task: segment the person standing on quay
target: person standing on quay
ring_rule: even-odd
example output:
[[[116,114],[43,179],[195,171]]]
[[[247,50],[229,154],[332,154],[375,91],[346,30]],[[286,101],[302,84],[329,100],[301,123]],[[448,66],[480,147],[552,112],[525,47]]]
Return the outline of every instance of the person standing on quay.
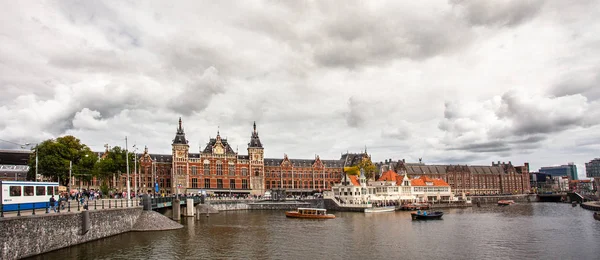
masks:
[[[54,195],[52,195],[49,201],[49,204],[52,210],[56,213],[56,209],[55,205],[56,199],[55,201]]]

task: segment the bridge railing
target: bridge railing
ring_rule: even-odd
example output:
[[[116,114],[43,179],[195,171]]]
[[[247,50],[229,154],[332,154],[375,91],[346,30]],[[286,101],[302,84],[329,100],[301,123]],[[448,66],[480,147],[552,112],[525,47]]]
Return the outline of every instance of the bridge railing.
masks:
[[[179,198],[180,202],[180,205],[184,205],[187,203],[187,199],[193,199],[194,204],[200,203],[201,199],[201,197],[197,196],[183,196],[181,197],[160,197],[150,198],[151,200],[152,208],[154,209],[167,207],[171,207],[174,199]]]
[[[0,207],[0,218],[27,215],[48,214],[52,212],[60,213],[63,212],[77,212],[87,210],[98,210],[118,208],[123,208],[136,207],[140,206],[141,200],[136,198],[129,201],[126,199],[107,199],[85,200],[83,204],[78,201],[74,200],[55,202],[55,208],[51,207],[49,202],[36,202],[13,204],[5,204]]]

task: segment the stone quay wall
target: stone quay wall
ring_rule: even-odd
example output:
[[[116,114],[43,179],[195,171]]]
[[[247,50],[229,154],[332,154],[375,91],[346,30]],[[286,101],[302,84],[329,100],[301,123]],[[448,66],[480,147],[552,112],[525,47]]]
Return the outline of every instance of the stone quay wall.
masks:
[[[0,219],[0,235],[1,259],[17,259],[35,255],[115,235],[130,231],[138,219],[142,211],[142,207],[97,210],[84,211],[89,213],[89,227],[88,231],[84,233],[83,222],[83,212],[79,212],[42,214],[37,215],[6,218]]]
[[[537,196],[535,195],[523,194],[519,195],[510,195],[488,196],[471,196],[472,204],[478,204],[476,203],[485,204],[491,203],[492,204],[496,203],[500,200],[512,200],[516,202],[536,202],[537,200]]]
[[[323,208],[324,208],[331,211],[335,211],[352,212],[364,212],[365,208],[366,207],[359,207],[345,206],[341,206],[332,199],[328,198],[324,199],[323,200]]]

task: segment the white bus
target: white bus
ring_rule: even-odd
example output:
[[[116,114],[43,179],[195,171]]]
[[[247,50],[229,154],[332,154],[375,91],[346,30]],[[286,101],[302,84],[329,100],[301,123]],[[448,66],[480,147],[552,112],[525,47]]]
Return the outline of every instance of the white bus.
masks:
[[[59,185],[57,182],[39,182],[17,181],[0,181],[1,190],[0,195],[0,205],[4,212],[9,211],[26,210],[34,208],[46,208],[52,195],[56,195],[54,200],[58,201]]]

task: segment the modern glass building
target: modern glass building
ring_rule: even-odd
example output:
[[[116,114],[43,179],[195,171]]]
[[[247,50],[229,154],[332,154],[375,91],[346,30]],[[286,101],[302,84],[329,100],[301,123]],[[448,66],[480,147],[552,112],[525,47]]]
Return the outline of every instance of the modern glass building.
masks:
[[[566,165],[557,166],[545,167],[541,167],[538,172],[545,174],[553,176],[568,176],[570,180],[578,180],[578,176],[577,169],[576,165],[573,163],[569,163]],[[587,168],[587,163],[586,166]]]
[[[600,158],[595,158],[597,159],[594,159],[588,163],[585,164],[586,168],[586,176],[589,178],[600,178]]]

